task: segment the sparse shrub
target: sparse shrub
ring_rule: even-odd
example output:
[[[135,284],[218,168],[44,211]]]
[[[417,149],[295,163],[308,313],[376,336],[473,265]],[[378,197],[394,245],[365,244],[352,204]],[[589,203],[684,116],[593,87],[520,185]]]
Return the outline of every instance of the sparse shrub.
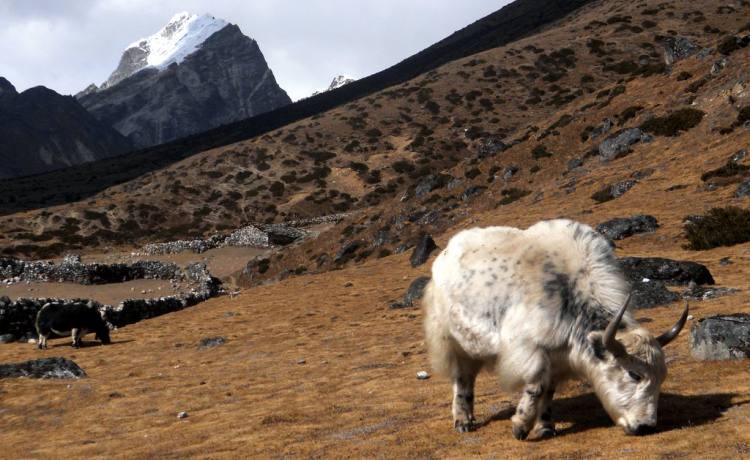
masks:
[[[466,171],[464,175],[469,179],[473,179],[481,175],[481,171],[477,168],[474,168],[467,171]]]
[[[507,205],[512,203],[530,194],[530,191],[516,188],[502,190],[501,194],[503,197],[498,204],[502,206],[503,205]]]
[[[673,137],[698,125],[704,117],[705,113],[699,110],[692,108],[683,108],[662,117],[656,117],[646,121],[641,125],[641,129],[652,134],[660,136],[668,136]]]
[[[617,117],[619,125],[624,125],[628,121],[636,116],[638,112],[644,108],[641,106],[631,106],[622,111]]]
[[[285,190],[285,185],[281,182],[277,181],[270,185],[269,191],[276,197],[278,197],[282,196]]]
[[[532,157],[537,160],[542,158],[551,157],[552,155],[553,154],[548,151],[547,151],[546,147],[542,145],[537,145],[532,151]]]
[[[391,165],[394,171],[400,174],[407,174],[413,172],[415,168],[414,164],[406,160],[398,160]]]
[[[736,207],[726,207],[724,208],[713,208],[705,215],[695,220],[691,220],[685,227],[685,232],[688,242],[686,249],[704,250],[722,246],[730,246],[750,241],[750,211]]]
[[[676,78],[677,81],[683,81],[692,78],[692,74],[691,73],[686,71],[683,71],[679,73]]]
[[[747,106],[740,109],[738,114],[737,121],[738,124],[743,124],[746,122],[750,121],[750,106]]]
[[[712,178],[719,177],[730,177],[734,176],[743,175],[749,171],[750,171],[750,166],[742,165],[730,160],[725,165],[721,167],[707,172],[701,175],[701,180],[706,181]]]

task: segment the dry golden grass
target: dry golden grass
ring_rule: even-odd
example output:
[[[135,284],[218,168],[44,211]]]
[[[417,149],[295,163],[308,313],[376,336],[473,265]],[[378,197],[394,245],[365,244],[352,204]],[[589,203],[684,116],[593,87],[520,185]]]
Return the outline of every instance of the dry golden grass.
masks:
[[[686,330],[668,349],[669,374],[660,403],[658,434],[629,438],[613,425],[587,386],[575,382],[560,390],[553,407],[560,435],[544,442],[519,442],[511,437],[509,420],[516,395],[502,393],[492,375],[482,374],[478,382],[477,407],[482,426],[474,433],[460,435],[452,431],[449,382],[438,377],[419,382],[414,374],[427,368],[419,309],[388,310],[387,302],[400,296],[413,277],[427,272],[427,266],[414,270],[404,254],[330,273],[300,277],[246,291],[240,297],[215,299],[187,310],[132,325],[113,333],[113,344],[72,350],[62,338],[46,351],[38,351],[31,343],[0,346],[0,362],[13,362],[45,356],[72,357],[90,376],[79,381],[0,380],[0,421],[5,457],[67,457],[172,458],[192,456],[208,458],[345,458],[576,458],[599,457],[636,458],[740,458],[750,453],[750,367],[746,361],[700,363],[689,356]],[[745,311],[750,298],[748,245],[702,253],[719,284],[742,288],[738,295],[693,304],[695,319],[712,314]],[[680,306],[672,305],[636,313],[654,333],[665,329],[674,321]],[[195,348],[200,338],[220,335],[229,339],[225,345],[207,350]],[[628,253],[653,253],[649,236],[628,242]],[[675,248],[657,254],[677,258],[694,258]],[[731,254],[735,264],[719,267],[718,259]],[[179,421],[176,414],[187,410],[189,417]]]

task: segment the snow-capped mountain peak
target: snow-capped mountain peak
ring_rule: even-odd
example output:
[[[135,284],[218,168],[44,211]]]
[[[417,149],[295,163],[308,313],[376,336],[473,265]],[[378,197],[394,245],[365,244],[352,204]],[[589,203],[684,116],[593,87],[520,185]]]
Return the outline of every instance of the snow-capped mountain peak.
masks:
[[[145,68],[152,68],[163,69],[174,63],[179,64],[189,55],[197,51],[204,42],[215,33],[228,26],[228,22],[207,14],[200,15],[182,12],[173,16],[164,28],[151,36],[137,40],[128,46],[124,51],[118,67],[102,85],[100,89],[104,89],[114,85]]]
[[[206,14],[200,15],[181,12],[172,17],[166,26],[155,34],[137,41],[128,46],[126,50],[132,48],[139,48],[148,53],[146,61],[148,66],[164,68],[173,63],[179,63],[187,56],[195,51],[207,39],[216,32],[227,26],[228,22]]]
[[[329,86],[328,91],[333,90],[355,81],[355,79],[346,75],[339,75],[335,77]]]
[[[347,84],[354,82],[356,79],[346,75],[337,75],[332,81],[328,88],[322,91],[316,91],[311,95],[314,96],[320,94],[324,92],[331,91],[341,87]]]

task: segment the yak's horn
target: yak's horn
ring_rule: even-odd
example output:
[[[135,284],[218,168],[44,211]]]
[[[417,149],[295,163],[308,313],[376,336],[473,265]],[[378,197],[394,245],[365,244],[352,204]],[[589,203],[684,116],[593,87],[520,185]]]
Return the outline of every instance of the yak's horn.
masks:
[[[629,294],[622,306],[612,320],[608,325],[604,333],[602,340],[604,347],[608,350],[613,353],[617,350],[614,346],[616,332],[618,328],[622,318],[627,308],[631,298],[631,295]]]
[[[681,317],[673,327],[668,331],[658,337],[657,340],[660,344],[663,347],[670,343],[680,332],[684,326],[686,322],[688,316],[689,308],[689,302],[686,301],[685,308]]]

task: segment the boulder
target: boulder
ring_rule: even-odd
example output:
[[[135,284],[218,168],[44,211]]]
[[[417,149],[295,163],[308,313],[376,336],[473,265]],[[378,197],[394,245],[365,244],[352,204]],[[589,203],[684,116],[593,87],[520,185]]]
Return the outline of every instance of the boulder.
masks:
[[[669,259],[653,257],[642,258],[638,257],[627,257],[618,259],[627,277],[631,280],[641,280],[645,279],[662,281],[668,284],[679,285],[686,285],[693,282],[699,285],[713,285],[715,282],[710,272],[704,265],[690,261],[678,261]]]
[[[437,249],[437,246],[432,238],[429,234],[423,234],[416,246],[411,256],[410,261],[412,267],[417,267],[425,263],[433,250]]]
[[[669,66],[680,60],[682,60],[699,52],[701,48],[685,37],[667,37],[663,39],[662,44],[664,48],[664,56],[665,64]]]
[[[216,337],[209,337],[201,339],[198,345],[198,349],[201,350],[212,348],[222,345],[228,341],[223,337],[220,336]]]
[[[580,167],[584,164],[583,160],[580,158],[574,158],[570,160],[569,160],[567,164],[567,168],[570,172],[571,171]]]
[[[462,193],[461,198],[463,201],[467,201],[474,197],[483,193],[487,188],[487,187],[475,185],[469,187]]]
[[[734,294],[739,290],[735,288],[721,287],[705,287],[699,286],[695,283],[691,283],[688,288],[682,294],[683,299],[696,300],[707,300]]]
[[[486,138],[481,141],[477,154],[478,159],[482,159],[494,156],[499,153],[507,149],[509,146],[499,139],[492,137]]]
[[[739,184],[734,194],[735,197],[738,198],[746,197],[750,196],[750,178],[746,178]]]
[[[653,137],[638,128],[630,128],[622,130],[607,138],[599,144],[598,148],[599,156],[601,161],[610,161],[623,156],[630,152],[631,146],[639,142],[647,143],[652,141]]]
[[[421,299],[424,294],[424,290],[431,278],[429,277],[423,276],[417,278],[411,283],[406,292],[403,301],[394,302],[389,305],[391,309],[412,307],[415,300]]]
[[[633,179],[628,179],[611,185],[608,185],[592,194],[592,199],[600,203],[606,202],[618,198],[623,195],[638,183],[638,181]]]
[[[664,282],[645,278],[639,279],[631,279],[630,282],[632,290],[632,296],[631,305],[637,309],[642,309],[651,308],[677,301],[682,297],[678,294],[668,290]]]
[[[697,359],[709,360],[746,359],[750,356],[750,315],[742,313],[714,316],[702,319],[692,326],[690,337],[690,347],[692,356]]]
[[[49,379],[77,379],[86,377],[85,371],[79,367],[76,363],[68,359],[60,357],[49,357],[13,364],[0,364],[0,379],[21,377]]]
[[[443,174],[430,174],[423,179],[415,188],[414,193],[416,197],[421,197],[435,190],[446,186],[450,181],[453,177]]]
[[[599,233],[612,240],[619,240],[640,233],[645,233],[654,232],[659,226],[656,218],[650,215],[636,215],[628,218],[615,218],[599,224],[596,229]]]

